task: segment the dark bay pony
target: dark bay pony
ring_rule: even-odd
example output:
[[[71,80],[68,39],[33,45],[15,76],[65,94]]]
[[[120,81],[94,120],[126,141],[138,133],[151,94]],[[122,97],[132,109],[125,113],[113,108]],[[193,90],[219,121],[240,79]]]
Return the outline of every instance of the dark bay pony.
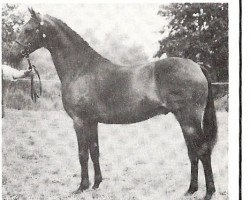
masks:
[[[81,182],[77,192],[81,192],[89,187],[88,163],[89,153],[93,162],[95,175],[93,188],[98,188],[102,178],[99,162],[98,123],[117,124],[128,124],[142,121],[157,115],[164,114],[171,112],[175,115],[181,126],[186,143],[191,164],[191,181],[187,194],[192,194],[198,190],[198,165],[199,159],[202,163],[204,168],[206,185],[206,194],[205,199],[210,199],[215,191],[211,161],[211,153],[216,140],[217,128],[215,111],[210,82],[207,73],[199,65],[188,59],[176,58],[168,58],[143,66],[126,67],[117,65],[104,58],[94,50],[75,32],[60,20],[48,15],[42,16],[30,9],[31,17],[29,21],[24,25],[16,42],[12,48],[12,58],[18,63],[23,57],[23,52],[27,51],[32,52],[42,47],[47,48],[50,52],[59,77],[62,85],[62,100],[64,108],[68,114],[73,120],[78,142],[79,154],[79,158],[81,166]]]

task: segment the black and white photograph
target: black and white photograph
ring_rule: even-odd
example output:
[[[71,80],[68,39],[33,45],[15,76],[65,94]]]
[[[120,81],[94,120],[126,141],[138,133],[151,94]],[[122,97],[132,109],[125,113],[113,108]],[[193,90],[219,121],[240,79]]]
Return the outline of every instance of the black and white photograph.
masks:
[[[35,3],[2,3],[2,70],[2,199],[11,200],[74,200],[78,199],[89,200],[218,200],[235,199],[239,197],[238,188],[239,171],[238,162],[238,140],[239,136],[237,116],[238,97],[237,90],[239,66],[237,45],[239,32],[238,17],[231,9],[235,5],[228,2],[189,2],[179,2],[103,3],[72,3],[68,2],[56,4],[39,1]],[[233,124],[229,115],[236,117]],[[236,21],[236,26],[232,25],[231,21]],[[234,50],[237,55],[233,58]]]

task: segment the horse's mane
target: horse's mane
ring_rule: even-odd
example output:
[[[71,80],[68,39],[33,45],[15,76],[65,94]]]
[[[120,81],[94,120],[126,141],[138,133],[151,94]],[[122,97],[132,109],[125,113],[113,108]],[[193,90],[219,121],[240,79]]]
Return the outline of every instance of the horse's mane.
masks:
[[[69,27],[66,23],[59,19],[51,16],[49,15],[47,15],[47,17],[58,25],[69,38],[74,38],[74,41],[73,41],[78,48],[81,47],[86,51],[86,50],[96,54],[98,57],[104,59],[108,61],[109,60],[105,58],[98,53],[92,48],[90,47],[89,43],[82,38],[79,34]]]
[[[56,23],[58,25],[59,25],[62,30],[69,36],[73,37],[78,43],[79,46],[79,43],[84,45],[85,46],[89,46],[88,42],[85,41],[79,34],[69,27],[66,23],[59,19],[51,16],[49,15],[47,15],[49,19]]]

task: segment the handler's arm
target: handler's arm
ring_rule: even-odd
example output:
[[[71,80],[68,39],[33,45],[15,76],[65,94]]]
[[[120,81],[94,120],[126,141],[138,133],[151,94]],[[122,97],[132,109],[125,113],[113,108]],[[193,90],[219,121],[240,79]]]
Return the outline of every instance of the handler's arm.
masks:
[[[17,79],[24,78],[30,75],[30,72],[33,70],[18,70],[11,67],[7,65],[2,65],[3,80],[4,79],[11,80],[13,81]]]

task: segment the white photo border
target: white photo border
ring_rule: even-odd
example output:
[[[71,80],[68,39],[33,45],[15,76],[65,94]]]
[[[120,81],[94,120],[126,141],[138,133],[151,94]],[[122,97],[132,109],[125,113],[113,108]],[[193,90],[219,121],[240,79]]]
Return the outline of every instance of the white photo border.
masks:
[[[226,0],[208,0],[204,1],[198,0],[190,0],[187,2],[194,3],[229,3],[229,118],[228,129],[229,139],[228,156],[229,160],[228,167],[229,178],[228,187],[228,195],[230,199],[239,199],[239,156],[240,152],[239,145],[239,136],[240,132],[239,121],[240,121],[239,110],[240,105],[239,98],[239,92],[240,82],[239,78],[240,68],[240,58],[239,54],[240,42],[239,40],[240,36],[240,29],[239,31],[240,23],[239,19],[240,13],[240,1],[236,0],[224,1]],[[180,0],[182,1],[144,0],[82,0],[54,0],[53,2],[50,0],[25,0],[21,1],[15,0],[3,0],[1,6],[5,3],[32,4],[42,3],[45,4],[63,4],[92,3],[158,3],[162,4],[171,3],[185,3],[188,1]],[[2,137],[1,139],[1,146],[2,144]],[[2,153],[1,155],[1,162],[2,160]],[[247,139],[246,140],[250,138],[248,135]],[[249,197],[247,194],[245,197]],[[1,53],[2,51],[2,45],[1,48]],[[243,183],[244,185],[244,178]],[[1,170],[2,173],[2,167]]]

